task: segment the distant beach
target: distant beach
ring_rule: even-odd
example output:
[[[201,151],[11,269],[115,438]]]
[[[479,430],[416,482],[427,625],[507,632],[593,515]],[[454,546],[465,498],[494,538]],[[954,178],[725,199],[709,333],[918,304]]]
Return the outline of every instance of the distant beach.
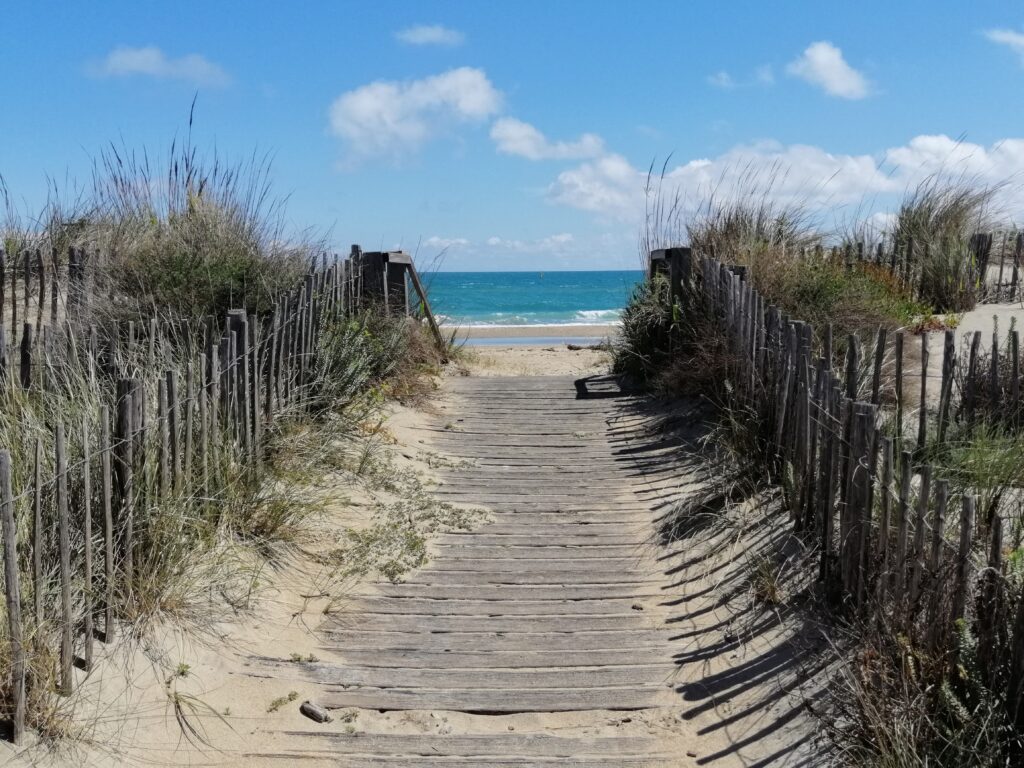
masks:
[[[494,326],[462,326],[451,324],[444,324],[441,329],[447,333],[456,330],[456,338],[473,346],[498,346],[504,344],[512,346],[550,345],[555,343],[589,345],[598,343],[604,339],[612,339],[618,335],[620,322],[602,324],[580,325],[574,324],[546,325]]]

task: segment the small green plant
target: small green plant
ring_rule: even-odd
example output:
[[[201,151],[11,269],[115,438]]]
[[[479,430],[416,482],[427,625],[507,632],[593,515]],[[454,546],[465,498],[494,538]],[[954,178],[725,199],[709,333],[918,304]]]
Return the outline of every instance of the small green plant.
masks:
[[[771,557],[763,554],[753,556],[750,566],[750,573],[748,581],[752,595],[757,602],[771,606],[777,606],[783,602],[782,577],[783,568]]]
[[[294,691],[290,691],[287,695],[276,698],[271,701],[267,709],[267,713],[273,713],[278,711],[282,707],[294,701],[298,698],[298,692]]]

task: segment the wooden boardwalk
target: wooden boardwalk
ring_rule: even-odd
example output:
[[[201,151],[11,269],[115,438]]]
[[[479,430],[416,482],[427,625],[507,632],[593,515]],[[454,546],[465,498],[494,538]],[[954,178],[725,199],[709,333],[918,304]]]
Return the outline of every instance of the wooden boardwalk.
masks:
[[[666,582],[653,538],[652,501],[643,494],[652,478],[669,471],[670,446],[638,448],[628,437],[638,400],[621,392],[613,379],[575,380],[567,377],[449,378],[443,411],[424,433],[424,446],[454,461],[435,494],[445,500],[491,508],[493,520],[471,532],[442,534],[436,541],[430,562],[403,582],[367,585],[325,632],[325,653],[335,660],[312,665],[327,708],[442,711],[486,715],[646,711],[680,707],[672,680],[675,669],[661,600]],[[345,766],[669,766],[692,764],[653,729],[624,736],[533,732],[482,733],[465,735],[343,733],[309,729],[319,755],[331,754],[331,764]]]

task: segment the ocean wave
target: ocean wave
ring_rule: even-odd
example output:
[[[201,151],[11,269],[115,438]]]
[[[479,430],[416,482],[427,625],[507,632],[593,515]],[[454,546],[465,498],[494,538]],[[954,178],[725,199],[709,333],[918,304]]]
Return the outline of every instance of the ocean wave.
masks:
[[[484,314],[457,316],[439,315],[438,319],[441,324],[449,326],[482,327],[572,326],[617,326],[621,321],[621,309],[610,309],[608,310],[586,310],[559,312],[492,312]]]
[[[617,321],[621,319],[622,308],[615,309],[591,310],[580,310],[575,312],[574,319],[591,322],[608,321]]]
[[[620,319],[587,322],[578,320],[574,321],[557,320],[538,320],[534,319],[527,322],[509,322],[451,321],[440,323],[448,327],[515,328],[532,327],[572,327],[605,326],[612,328],[621,325]]]

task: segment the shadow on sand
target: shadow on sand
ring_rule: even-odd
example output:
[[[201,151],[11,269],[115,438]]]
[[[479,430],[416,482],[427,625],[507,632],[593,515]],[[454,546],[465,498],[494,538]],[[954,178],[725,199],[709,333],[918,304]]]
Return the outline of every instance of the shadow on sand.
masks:
[[[696,764],[718,766],[811,766],[823,763],[820,721],[816,713],[825,696],[836,658],[823,633],[823,618],[814,611],[814,556],[795,535],[778,493],[764,491],[751,498],[728,479],[701,439],[708,432],[707,409],[695,400],[671,402],[641,397],[609,376],[576,380],[577,398],[616,398],[607,427],[616,460],[629,464],[629,474],[642,480],[634,493],[651,511],[657,527],[653,538],[665,573],[664,599],[677,671],[675,686],[683,716],[701,738],[695,746]]]

